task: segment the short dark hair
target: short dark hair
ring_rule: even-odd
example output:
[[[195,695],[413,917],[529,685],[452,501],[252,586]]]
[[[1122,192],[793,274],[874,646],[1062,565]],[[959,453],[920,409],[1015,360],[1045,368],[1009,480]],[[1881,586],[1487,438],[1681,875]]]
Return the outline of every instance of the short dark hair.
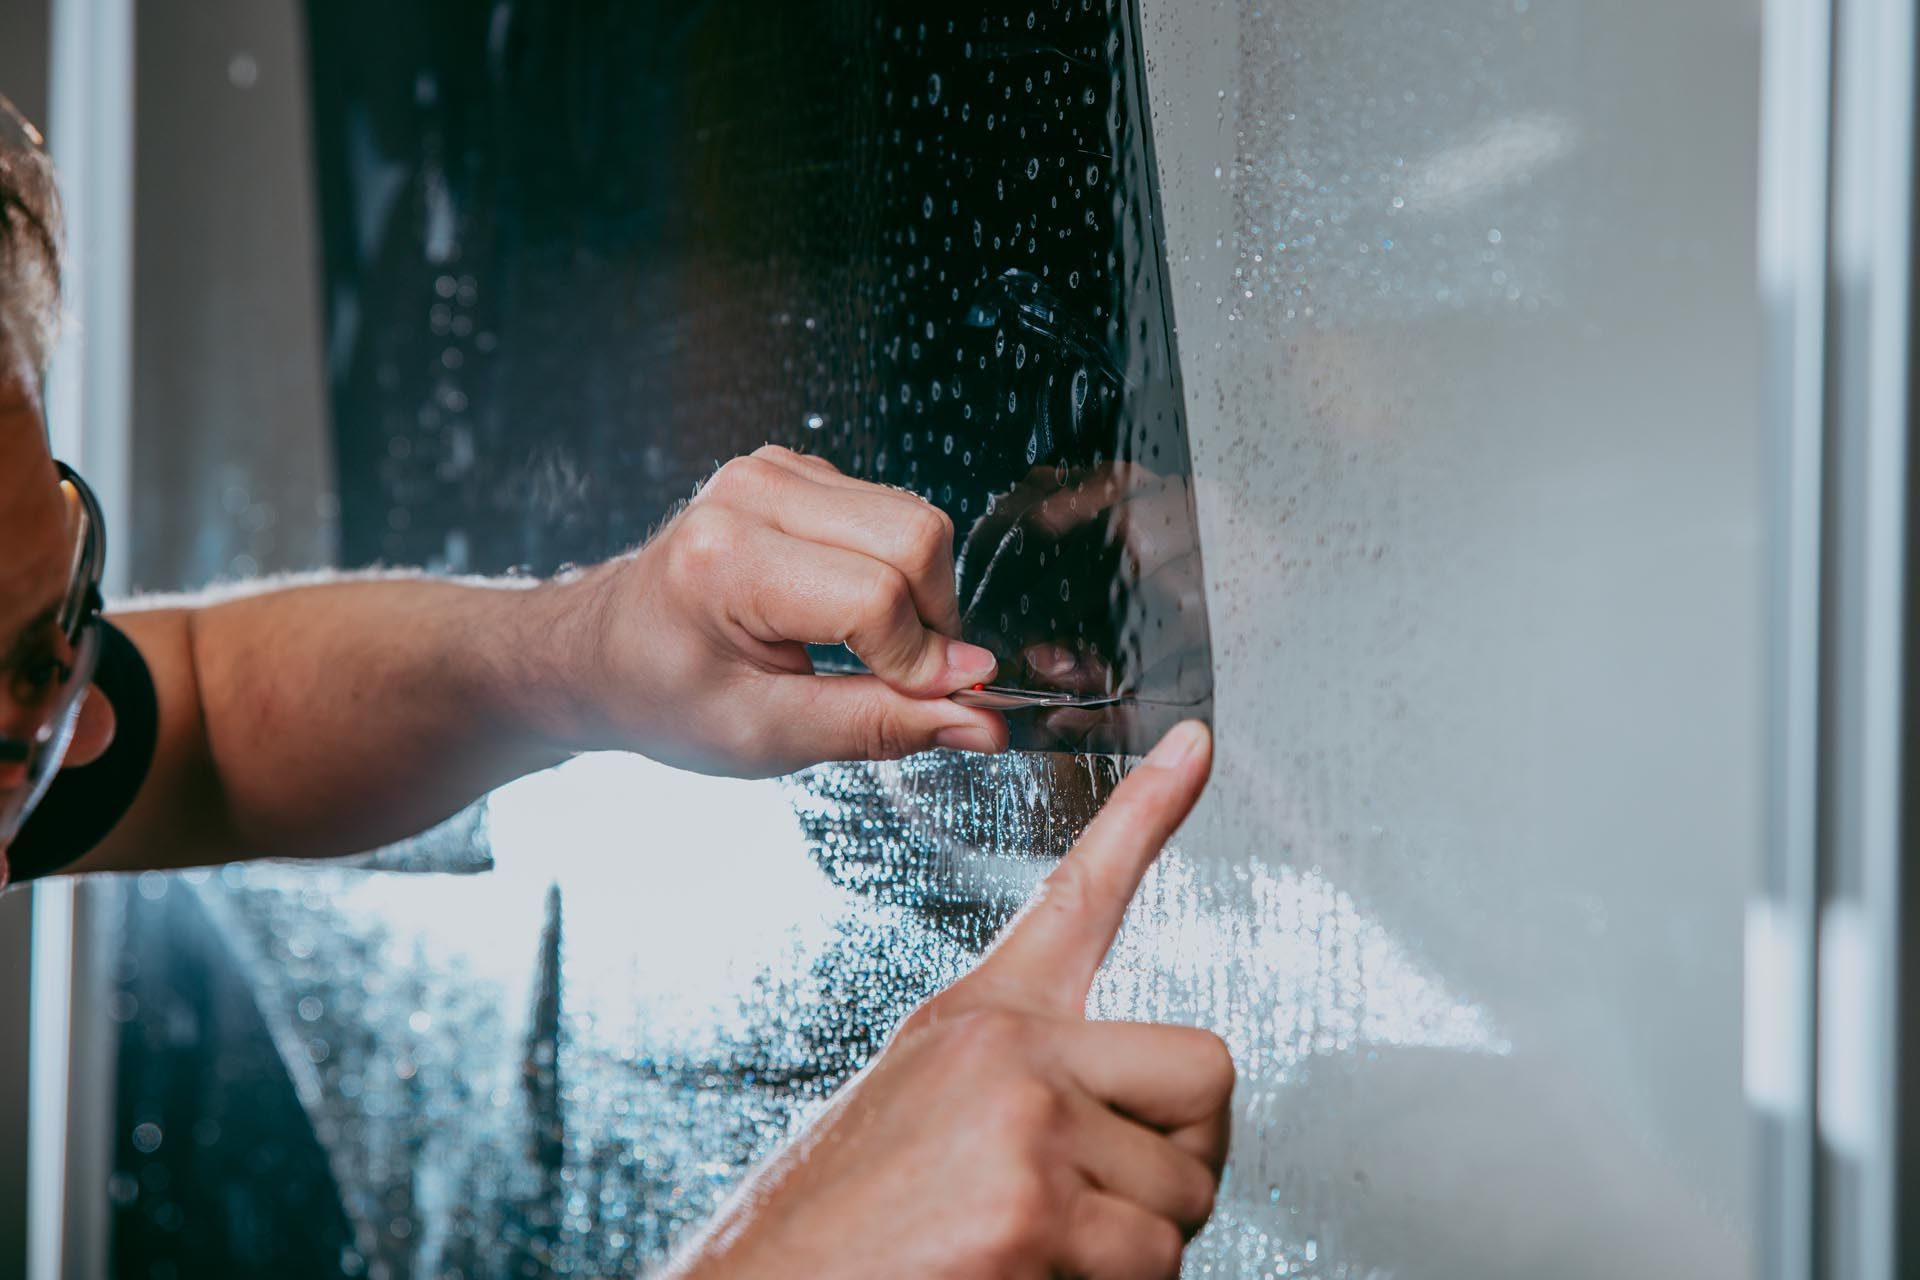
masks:
[[[61,313],[62,221],[57,185],[40,133],[0,94],[0,342],[12,347],[14,358],[24,358],[36,372],[46,369]]]

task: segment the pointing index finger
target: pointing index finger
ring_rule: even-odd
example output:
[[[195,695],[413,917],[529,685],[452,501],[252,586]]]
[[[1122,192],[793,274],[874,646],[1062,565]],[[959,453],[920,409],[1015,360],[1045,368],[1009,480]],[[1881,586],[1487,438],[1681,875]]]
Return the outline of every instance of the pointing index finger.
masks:
[[[1082,1015],[1091,982],[1105,958],[1145,872],[1195,804],[1211,765],[1211,737],[1205,724],[1190,720],[1175,726],[1120,785],[1065,858],[976,969],[974,975],[997,990],[1062,1014]]]

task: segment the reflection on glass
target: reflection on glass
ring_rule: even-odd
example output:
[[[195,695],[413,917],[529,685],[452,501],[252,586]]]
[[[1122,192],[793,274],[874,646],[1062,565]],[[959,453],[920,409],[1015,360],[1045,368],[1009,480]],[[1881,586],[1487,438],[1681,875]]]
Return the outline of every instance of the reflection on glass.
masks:
[[[1206,1022],[1231,1040],[1241,1069],[1235,1148],[1215,1223],[1188,1251],[1191,1274],[1238,1277],[1740,1275],[1747,1199],[1739,1077],[1739,910],[1749,873],[1758,515],[1751,321],[1752,6],[1739,0],[1313,0],[1236,7],[1148,6],[1175,289],[1163,282],[1133,19],[1122,4],[817,6],[309,5],[336,436],[347,557],[482,571],[594,557],[638,539],[719,460],[773,438],[924,493],[955,516],[967,622],[1028,686],[1130,696],[1142,711],[1219,701],[1220,757],[1210,798],[1153,875],[1093,999],[1100,1015]],[[142,883],[128,898],[122,969],[115,1268],[127,1274],[503,1275],[630,1272],[649,1261],[861,1060],[910,1002],[961,970],[1071,839],[1125,762],[1092,753],[829,767],[781,784],[691,783],[636,760],[590,759],[511,789],[437,847],[387,854],[387,865],[498,865],[466,878],[278,868]],[[1132,725],[1056,712],[1023,721],[1030,739],[1125,749]],[[1184,369],[1176,370],[1165,311],[1177,293]],[[1214,592],[1201,612],[1196,504]]]
[[[876,797],[941,785],[925,759],[796,784],[695,778],[632,756],[592,756],[502,790],[487,819],[497,864],[492,874],[439,877],[273,867],[235,868],[197,884],[152,882],[159,899],[186,892],[232,947],[339,1190],[349,1267],[403,1274],[632,1274],[708,1213],[730,1184],[862,1063],[915,1001],[959,975],[1050,864],[1017,851],[1048,839],[1044,805],[1013,813],[1002,800],[1046,788],[1045,760],[1012,756],[975,781],[996,808],[915,830]],[[1382,1045],[1505,1052],[1485,1014],[1420,974],[1386,933],[1320,877],[1256,861],[1251,884],[1222,882],[1176,855],[1154,872],[1094,999],[1094,1013],[1116,1017],[1217,984],[1231,957],[1244,978],[1233,994],[1236,1054],[1274,1087],[1316,1054]],[[1245,1104],[1263,1125],[1280,1119],[1281,1096],[1263,1089]],[[166,1166],[163,1147],[126,1163],[132,1180]],[[1288,1176],[1256,1163],[1235,1172],[1240,1183]],[[232,1045],[216,1048],[215,1071],[233,1069]],[[966,843],[998,831],[995,847]]]
[[[485,572],[598,558],[642,539],[720,460],[775,440],[922,494],[955,517],[966,632],[1000,654],[1003,683],[1085,701],[1016,717],[1018,742],[1127,753],[1211,702],[1211,668],[1189,466],[1144,110],[1137,19],[1124,1],[934,6],[869,1],[849,6],[306,5],[342,559]],[[518,785],[423,845],[382,852],[380,868],[459,867],[460,877],[272,866],[150,882],[129,900],[115,1266],[412,1276],[626,1274],[659,1259],[739,1175],[864,1060],[911,1005],[965,969],[1117,780],[1116,755],[975,760],[939,754],[888,766],[824,769],[785,784],[691,780],[641,760],[594,757]]]
[[[380,13],[385,38],[369,51],[362,5],[310,6],[345,556],[486,570],[596,558],[638,540],[720,460],[772,440],[827,457],[850,472],[908,487],[942,506],[962,533],[967,633],[1001,656],[1003,684],[1080,695],[1103,706],[1015,718],[1024,745],[1139,751],[1182,714],[1206,714],[1212,696],[1206,620],[1134,19],[1126,2],[914,6],[873,2],[818,11],[756,3],[590,13],[525,4]]]

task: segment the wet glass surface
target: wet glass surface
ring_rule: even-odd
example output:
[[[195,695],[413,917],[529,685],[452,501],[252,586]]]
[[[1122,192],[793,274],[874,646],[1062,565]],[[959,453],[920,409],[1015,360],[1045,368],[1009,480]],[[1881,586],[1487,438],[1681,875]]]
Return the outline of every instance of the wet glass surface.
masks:
[[[1741,1070],[1743,912],[1760,866],[1767,501],[1754,221],[1760,18],[1745,0],[1666,5],[1654,0],[1288,0],[1279,4],[1145,5],[1153,100],[1215,647],[1217,768],[1209,794],[1181,836],[1181,860],[1224,893],[1203,919],[1324,911],[1308,896],[1265,898],[1232,879],[1269,861],[1316,876],[1399,949],[1404,969],[1366,968],[1339,998],[1367,1011],[1465,1009],[1482,1035],[1313,1040],[1299,1056],[1236,990],[1264,968],[1237,945],[1221,956],[1219,988],[1141,996],[1130,1011],[1220,1024],[1243,1051],[1239,1124],[1220,1222],[1188,1265],[1232,1275],[1723,1278],[1753,1274],[1754,1154]],[[1326,1000],[1311,1007],[1319,1029],[1343,1024]]]
[[[311,6],[310,40],[340,561],[488,572],[598,558],[643,538],[722,459],[775,440],[924,495],[955,517],[965,630],[1003,657],[1002,684],[1080,696],[1093,704],[1014,716],[1022,745],[1125,753],[1210,704],[1211,676],[1199,553],[1134,17],[1126,3],[1036,5],[712,5],[688,10]],[[985,761],[938,753],[895,765],[833,767],[781,784],[691,781],[644,761],[596,757],[508,789],[450,831],[380,856],[382,867],[478,871],[458,877],[267,866],[188,879],[147,877],[128,898],[116,1232],[118,1271],[239,1265],[391,1275],[627,1274],[653,1260],[873,1050],[907,1009],[969,966],[1117,780],[1121,756],[1040,754]],[[250,1221],[338,1197],[309,1238],[213,1229],[247,1145],[275,1156],[244,1198]],[[173,557],[153,552],[147,581],[167,583],[222,555],[217,511]],[[183,931],[217,935],[230,953],[217,982],[208,957],[151,955]],[[259,1129],[199,1123],[228,1111],[235,1076]],[[171,1009],[178,1037],[150,1034]]]
[[[638,536],[720,458],[775,438],[917,488],[957,513],[973,624],[1029,648],[1013,580],[985,572],[1021,526],[1078,605],[1144,519],[1055,529],[1046,497],[1196,512],[1204,532],[1219,754],[1211,792],[1149,880],[1091,1001],[1096,1015],[1203,1022],[1228,1037],[1241,1070],[1233,1154],[1214,1224],[1189,1249],[1188,1275],[1247,1277],[1746,1275],[1750,1168],[1739,1070],[1740,917],[1756,850],[1760,535],[1751,212],[1757,28],[1738,0],[1304,0],[1277,5],[1144,5],[1170,284],[1136,255],[1138,153],[1111,141],[1140,120],[1127,28],[1097,5],[1007,8],[980,37],[920,11],[874,27],[872,7],[658,14],[415,7],[379,14],[379,42],[315,5],[328,258],[328,347],[346,555],[478,570],[590,557]],[[910,1003],[963,969],[1076,833],[1125,760],[1037,754],[836,767],[772,784],[689,780],[637,759],[594,756],[509,788],[434,843],[383,854],[391,866],[465,868],[460,877],[275,866],[141,881],[127,892],[115,1218],[119,1274],[505,1275],[631,1272],[659,1254],[861,1060]],[[168,586],[237,551],[258,491],[200,510],[201,533],[145,580]],[[1152,457],[1130,380],[1185,395],[1187,469]],[[1159,287],[1181,322],[1178,382],[1165,336],[1099,325]],[[1161,669],[1144,641],[1098,674]],[[1094,422],[1112,453],[1072,454]]]
[[[779,784],[694,778],[631,756],[592,756],[497,792],[486,820],[496,864],[486,875],[418,876],[254,865],[194,879],[143,877],[131,899],[152,930],[220,938],[232,968],[173,960],[165,974],[128,973],[115,1013],[142,1033],[123,1050],[123,1089],[137,1099],[116,1179],[122,1250],[152,1246],[162,1223],[187,1223],[174,1175],[239,1177],[238,1152],[271,1153],[247,1186],[265,1220],[337,1188],[343,1212],[334,1246],[348,1274],[429,1275],[632,1274],[705,1216],[735,1179],[866,1060],[911,1005],[961,974],[1052,863],[1035,853],[1065,840],[1088,793],[1111,779],[1095,761],[1077,791],[1044,756],[1015,756],[970,767],[951,757],[832,769]],[[1378,1046],[1504,1052],[1487,1015],[1420,973],[1402,947],[1319,874],[1261,861],[1225,877],[1175,856],[1154,872],[1090,1007],[1104,1017],[1224,995],[1242,1068],[1282,1082],[1316,1055]],[[1257,1226],[1229,1204],[1211,1240],[1227,1246]],[[182,1029],[184,1007],[206,1011],[182,1041],[152,1044],[160,1028]],[[288,1064],[288,1087],[274,1089],[273,1052]],[[1234,1177],[1287,1181],[1256,1163]],[[295,1099],[315,1137],[303,1142]],[[250,1261],[244,1232],[228,1246]],[[187,1062],[207,1075],[174,1079]],[[1248,1121],[1284,1125],[1276,1110]],[[1222,988],[1230,956],[1240,976]]]

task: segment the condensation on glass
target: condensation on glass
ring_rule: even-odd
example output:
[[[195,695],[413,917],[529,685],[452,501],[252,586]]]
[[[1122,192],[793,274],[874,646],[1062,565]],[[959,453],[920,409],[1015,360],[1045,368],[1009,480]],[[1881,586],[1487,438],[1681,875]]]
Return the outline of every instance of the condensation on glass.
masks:
[[[1097,1015],[1202,1022],[1228,1036],[1241,1070],[1234,1150],[1216,1221],[1189,1249],[1189,1274],[1243,1277],[1742,1275],[1751,1177],[1738,1067],[1739,925],[1757,845],[1760,474],[1752,287],[1757,15],[1733,0],[1317,0],[1241,5],[1061,1],[1024,6],[738,5],[591,15],[559,6],[310,6],[332,427],[295,443],[335,459],[343,563],[418,562],[464,572],[591,558],[640,538],[720,460],[771,438],[926,494],[956,516],[972,624],[1012,661],[1071,631],[1074,679],[1157,681],[1167,707],[1214,698],[1220,759],[1212,792],[1150,879],[1092,999]],[[756,784],[690,778],[631,757],[593,756],[512,786],[426,844],[380,854],[381,870],[266,866],[138,882],[125,900],[115,1269],[405,1276],[629,1273],[657,1259],[875,1047],[912,1003],[966,969],[1110,789],[1125,761],[1100,755],[932,756]],[[229,497],[145,579],[166,586],[253,547]],[[1155,520],[1179,553],[1137,567],[1127,559]],[[1148,644],[1143,610],[1182,626]]]
[[[1759,406],[1755,231],[1760,9],[1737,0],[1671,6],[1647,0],[1293,0],[1235,5],[1146,3],[1146,41],[1215,646],[1219,770],[1161,879],[1146,954],[1111,973],[1102,1008],[1131,1016],[1191,1017],[1224,1027],[1243,1068],[1234,1158],[1220,1215],[1193,1263],[1228,1275],[1690,1277],[1748,1275],[1755,1181],[1741,1073],[1742,918],[1760,868],[1765,441]],[[1395,960],[1315,977],[1294,995],[1256,940],[1295,910],[1312,939],[1376,936]],[[1189,992],[1140,991],[1199,953],[1215,984]]]

